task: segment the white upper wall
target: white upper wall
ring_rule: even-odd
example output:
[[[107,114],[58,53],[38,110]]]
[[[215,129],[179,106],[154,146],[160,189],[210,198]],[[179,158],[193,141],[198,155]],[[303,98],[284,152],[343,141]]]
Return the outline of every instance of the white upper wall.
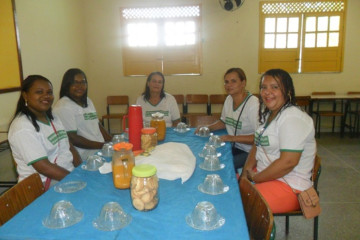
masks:
[[[165,90],[170,93],[224,93],[222,80],[224,72],[231,67],[242,67],[246,73],[248,81],[247,88],[253,92],[257,92],[260,75],[258,73],[259,4],[260,0],[247,0],[242,7],[232,12],[228,12],[222,9],[217,0],[174,0],[170,1],[156,0],[108,0],[104,1],[94,0],[16,0],[16,3],[24,77],[30,74],[41,74],[49,78],[53,82],[56,98],[59,93],[62,75],[68,68],[75,67],[81,68],[86,72],[89,82],[89,97],[93,100],[99,115],[105,114],[106,95],[129,95],[132,104],[144,89],[146,77],[124,77],[122,71],[120,8],[136,6],[158,6],[168,4],[180,5],[202,3],[203,76],[166,76]],[[360,46],[357,40],[360,36],[360,29],[357,25],[360,21],[360,0],[348,0],[345,43],[344,66],[342,73],[322,74],[292,74],[295,84],[296,94],[305,96],[313,91],[335,91],[340,94],[350,91],[360,91],[359,76],[357,69],[360,59]],[[13,93],[0,94],[0,106],[1,110],[0,125],[9,120],[14,111],[19,92]]]

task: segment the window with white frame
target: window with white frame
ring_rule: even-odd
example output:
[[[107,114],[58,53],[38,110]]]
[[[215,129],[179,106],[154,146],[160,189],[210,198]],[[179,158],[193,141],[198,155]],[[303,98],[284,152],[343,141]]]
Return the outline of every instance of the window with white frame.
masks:
[[[154,71],[160,71],[167,75],[185,74],[201,75],[201,62],[200,5],[195,6],[152,7],[150,8],[127,8],[121,9],[123,30],[123,63],[125,76],[146,75]]]
[[[342,70],[343,54],[343,31],[345,8],[345,4],[346,0],[310,1],[260,2],[260,30],[259,63],[259,72],[263,72],[272,68],[282,68],[290,72],[339,72]]]

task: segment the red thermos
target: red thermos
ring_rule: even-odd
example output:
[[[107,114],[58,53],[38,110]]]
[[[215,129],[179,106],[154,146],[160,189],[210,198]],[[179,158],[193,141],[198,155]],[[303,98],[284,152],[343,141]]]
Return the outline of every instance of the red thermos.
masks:
[[[125,128],[126,118],[128,118],[128,126],[129,142],[133,144],[133,151],[140,150],[141,150],[141,130],[143,127],[142,107],[139,105],[131,105],[129,108],[129,113],[123,117],[123,131],[125,131]]]

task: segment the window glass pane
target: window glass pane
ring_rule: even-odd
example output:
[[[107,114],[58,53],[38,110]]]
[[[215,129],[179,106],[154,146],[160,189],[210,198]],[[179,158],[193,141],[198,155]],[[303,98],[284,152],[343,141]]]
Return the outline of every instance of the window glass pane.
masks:
[[[326,47],[327,45],[327,33],[318,33],[317,36],[317,47]]]
[[[328,16],[321,16],[323,17],[318,17],[318,23],[317,30],[320,31],[327,31],[328,29]]]
[[[307,17],[306,20],[306,30],[304,31],[309,32],[314,32],[316,29],[315,25],[316,23],[316,17]]]
[[[265,34],[265,37],[264,48],[274,48],[275,40],[275,34]]]
[[[298,38],[298,34],[288,34],[288,37],[287,48],[297,48],[298,44],[297,46]]]
[[[275,32],[275,18],[265,18],[265,33],[266,33],[273,32],[271,33]]]
[[[181,21],[177,22],[166,22],[165,25],[165,44],[168,46],[175,46],[173,45],[181,46],[186,45],[195,44],[195,23],[192,21],[188,21],[184,22]]]
[[[288,32],[298,32],[299,22],[299,18],[297,17],[291,17],[293,18],[289,18],[289,28]]]
[[[278,18],[277,21],[277,32],[286,32],[287,30],[287,18]]]
[[[286,48],[286,34],[277,34],[276,37],[276,48]]]
[[[330,19],[330,31],[339,31],[340,21],[340,16],[331,16]]]
[[[315,34],[313,33],[309,33],[305,34],[305,47],[312,48],[310,47],[315,47]]]
[[[128,44],[130,47],[145,46],[156,46],[158,43],[157,31],[157,27],[155,23],[129,23],[127,26],[128,40]]]
[[[332,47],[338,47],[339,45],[339,33],[329,33],[329,45],[327,46]]]

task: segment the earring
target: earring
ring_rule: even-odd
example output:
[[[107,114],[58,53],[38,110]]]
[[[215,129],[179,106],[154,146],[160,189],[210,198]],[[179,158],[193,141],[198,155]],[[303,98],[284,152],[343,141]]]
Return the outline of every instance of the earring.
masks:
[[[28,104],[27,100],[25,100],[25,101],[25,105],[27,108]]]
[[[292,99],[290,92],[288,93],[289,101],[290,103]]]

